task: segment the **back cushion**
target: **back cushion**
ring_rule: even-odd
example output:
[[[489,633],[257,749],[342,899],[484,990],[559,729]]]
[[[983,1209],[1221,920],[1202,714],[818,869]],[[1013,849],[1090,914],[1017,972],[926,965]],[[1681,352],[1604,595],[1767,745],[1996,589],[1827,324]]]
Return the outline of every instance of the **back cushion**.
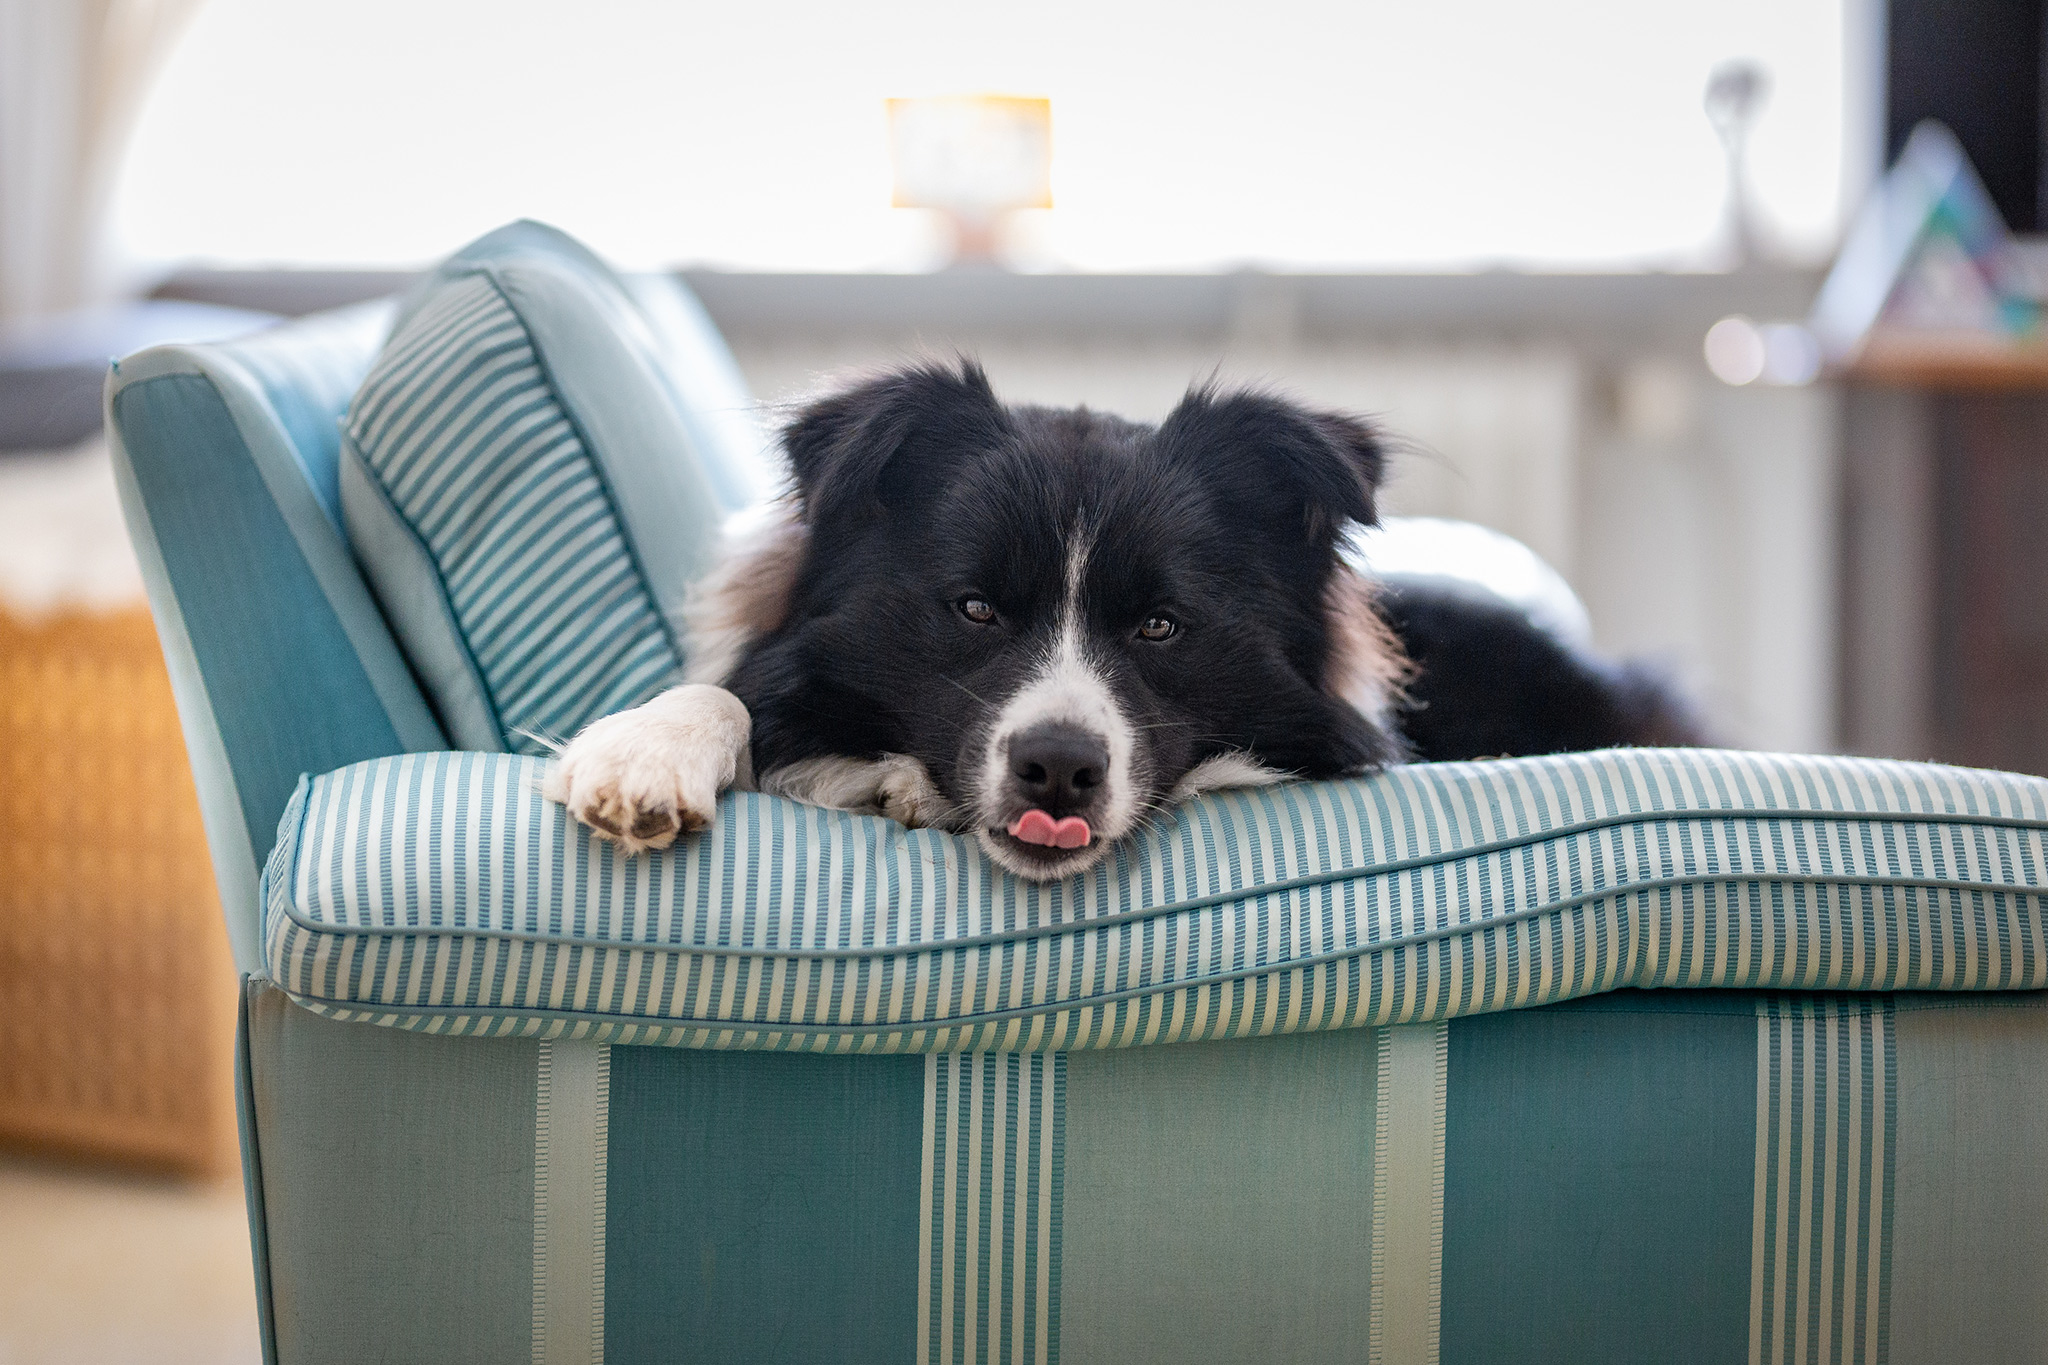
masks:
[[[340,500],[348,531],[366,575],[454,743],[463,748],[535,753],[605,714],[636,704],[680,680],[684,659],[681,614],[686,589],[708,563],[724,508],[706,468],[703,427],[686,409],[688,383],[667,368],[645,315],[623,282],[572,241],[524,223],[504,250],[466,249],[416,291],[344,418]]]

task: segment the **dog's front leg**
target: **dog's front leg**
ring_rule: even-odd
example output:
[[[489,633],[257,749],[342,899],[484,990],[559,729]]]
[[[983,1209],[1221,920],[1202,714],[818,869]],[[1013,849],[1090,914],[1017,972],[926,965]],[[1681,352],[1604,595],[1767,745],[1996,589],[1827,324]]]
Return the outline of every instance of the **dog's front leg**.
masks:
[[[737,781],[750,782],[749,749],[751,722],[747,708],[733,693],[716,686],[694,684],[675,687],[640,706],[594,721],[572,740],[547,778],[542,793],[630,854],[669,847],[680,834],[709,827],[719,793]]]

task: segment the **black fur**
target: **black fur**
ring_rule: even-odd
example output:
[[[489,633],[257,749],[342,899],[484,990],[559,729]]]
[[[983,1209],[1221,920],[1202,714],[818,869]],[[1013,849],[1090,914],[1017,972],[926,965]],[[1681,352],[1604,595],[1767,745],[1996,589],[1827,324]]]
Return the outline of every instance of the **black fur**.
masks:
[[[1701,726],[1685,702],[1657,675],[1643,666],[1597,660],[1565,645],[1508,602],[1455,581],[1421,577],[1382,581],[1379,599],[1384,617],[1399,637],[1416,669],[1400,724],[1417,759],[1436,761],[1553,753],[1621,746],[1695,745],[1704,742]]]
[[[893,372],[814,403],[783,433],[808,541],[782,623],[750,644],[727,683],[752,713],[754,771],[766,775],[808,758],[908,755],[920,761],[958,813],[953,823],[1000,840],[1005,821],[1034,806],[1066,815],[1052,797],[991,793],[991,731],[1003,706],[1049,658],[1063,607],[1072,537],[1088,542],[1079,621],[1089,664],[1105,681],[1135,733],[1124,780],[1143,809],[1155,808],[1195,764],[1226,751],[1247,752],[1269,767],[1314,778],[1358,773],[1407,757],[1450,759],[1695,740],[1698,731],[1682,704],[1648,674],[1579,656],[1501,600],[1421,581],[1387,584],[1381,605],[1416,667],[1398,735],[1334,695],[1328,596],[1347,525],[1374,523],[1383,449],[1364,423],[1257,394],[1194,390],[1157,428],[1087,411],[1002,406],[978,366],[963,362]],[[1101,746],[1066,732],[1038,735],[1085,777]],[[1143,622],[1169,616],[1179,629],[1163,642],[1141,638]],[[1055,781],[1059,800],[1090,816],[1087,791]],[[993,605],[995,619],[977,623],[962,605],[973,598]]]
[[[816,756],[906,754],[920,759],[948,799],[969,803],[994,712],[1045,656],[1064,595],[1068,536],[1078,527],[1093,543],[1083,595],[1088,650],[1138,728],[1130,774],[1145,805],[1156,804],[1195,763],[1226,750],[1248,750],[1270,766],[1317,777],[1360,772],[1399,757],[1399,741],[1324,689],[1331,634],[1322,606],[1344,524],[1373,519],[1382,456],[1363,424],[1258,395],[1193,392],[1158,429],[1096,413],[999,405],[978,366],[955,367],[925,366],[877,379],[809,406],[786,429],[785,440],[810,541],[783,625],[747,650],[728,684],[751,710],[757,773]],[[1159,644],[1138,638],[1142,622],[1161,613],[1176,621],[1178,632]],[[960,602],[985,597],[1000,614],[989,626],[966,620]]]

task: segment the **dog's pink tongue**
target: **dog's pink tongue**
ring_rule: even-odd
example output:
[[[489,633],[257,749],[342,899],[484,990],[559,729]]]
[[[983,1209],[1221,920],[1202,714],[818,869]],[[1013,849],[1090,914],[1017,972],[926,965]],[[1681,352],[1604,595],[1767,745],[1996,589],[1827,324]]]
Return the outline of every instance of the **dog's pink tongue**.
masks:
[[[1093,832],[1083,817],[1072,816],[1056,821],[1045,811],[1035,808],[1022,813],[1007,830],[1013,837],[1027,843],[1064,849],[1080,848],[1090,841]]]

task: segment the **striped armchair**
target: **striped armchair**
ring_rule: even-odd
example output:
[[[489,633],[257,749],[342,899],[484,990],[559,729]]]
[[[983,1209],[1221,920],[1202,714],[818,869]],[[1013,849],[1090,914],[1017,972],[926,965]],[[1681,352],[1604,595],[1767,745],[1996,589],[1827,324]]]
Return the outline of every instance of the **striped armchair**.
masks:
[[[1069,883],[1019,884],[954,837],[743,792],[727,795],[712,829],[660,855],[622,859],[535,795],[543,759],[451,747],[356,568],[337,513],[335,426],[386,325],[378,309],[315,318],[233,344],[148,351],[119,364],[107,394],[123,494],[173,677],[243,989],[238,1043],[242,1148],[268,1361],[1447,1362],[2025,1360],[2048,1354],[2048,783],[2018,776],[1848,759],[1651,750],[1403,769],[1370,779],[1221,794],[1190,804]]]

